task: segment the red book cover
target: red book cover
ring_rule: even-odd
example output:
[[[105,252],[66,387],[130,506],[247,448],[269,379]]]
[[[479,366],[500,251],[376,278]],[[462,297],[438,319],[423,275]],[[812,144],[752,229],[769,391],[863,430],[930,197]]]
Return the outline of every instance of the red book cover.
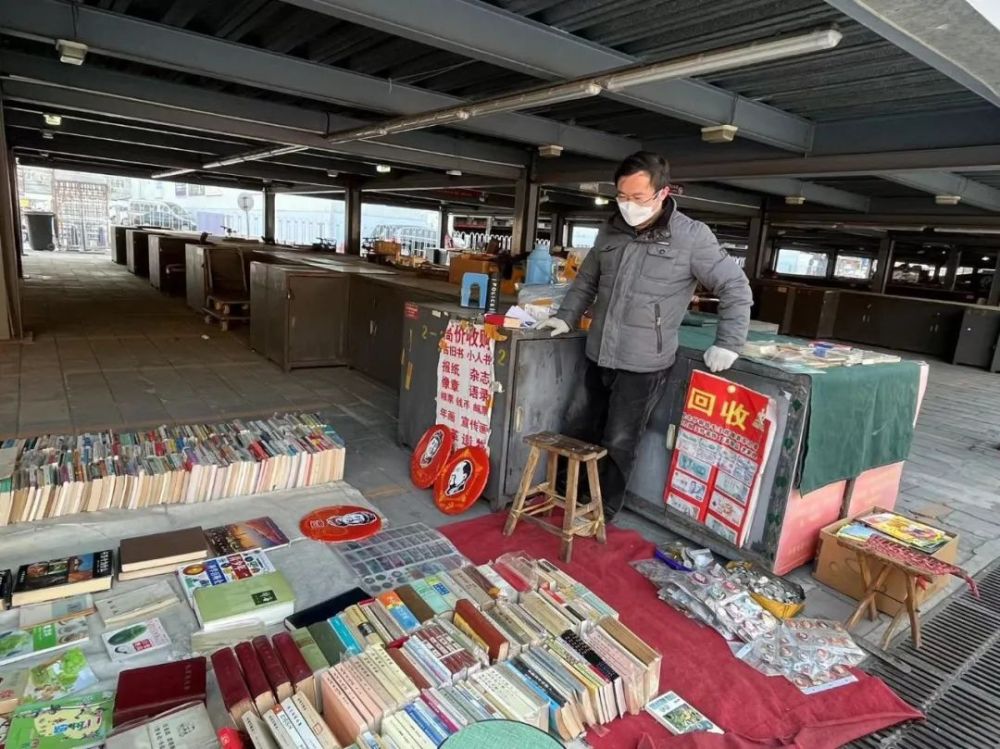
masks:
[[[287,632],[281,632],[272,637],[273,645],[285,670],[292,682],[298,683],[313,677],[313,672],[308,665],[291,635]]]
[[[234,652],[241,668],[244,680],[255,703],[260,707],[260,696],[265,695],[264,702],[274,706],[274,697],[270,684],[267,679],[254,646],[249,642],[243,642],[234,646]]]
[[[290,680],[273,646],[266,636],[261,635],[254,638],[252,642],[269,683],[279,702],[291,696],[293,692]]]
[[[387,654],[416,686],[421,690],[430,688],[433,686],[425,677],[414,663],[409,659],[408,655],[397,647],[391,647],[386,649]]]
[[[233,650],[227,647],[219,650],[211,655],[212,664],[222,697],[226,708],[235,722],[239,723],[246,712],[253,710],[253,702],[246,684],[236,656]]]
[[[113,716],[113,725],[119,725],[141,718],[153,716],[188,702],[205,701],[206,691],[206,660],[203,656],[183,660],[124,670],[119,674]]]
[[[531,590],[532,588],[528,581],[512,568],[501,562],[494,562],[491,566],[495,572],[499,575],[519,593],[523,593]]]

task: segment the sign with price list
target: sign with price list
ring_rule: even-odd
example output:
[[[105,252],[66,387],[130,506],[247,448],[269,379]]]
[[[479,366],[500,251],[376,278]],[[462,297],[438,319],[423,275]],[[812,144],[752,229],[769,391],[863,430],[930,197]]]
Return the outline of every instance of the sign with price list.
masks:
[[[450,320],[440,343],[437,378],[436,421],[451,428],[455,434],[454,447],[488,446],[493,401],[494,359],[495,342],[488,334],[484,325],[471,323],[467,321]]]

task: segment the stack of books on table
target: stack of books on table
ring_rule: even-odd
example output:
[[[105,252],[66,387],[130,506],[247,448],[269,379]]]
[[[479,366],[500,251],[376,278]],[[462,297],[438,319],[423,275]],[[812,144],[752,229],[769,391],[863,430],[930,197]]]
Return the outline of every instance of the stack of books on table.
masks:
[[[304,690],[300,705],[294,699],[309,681],[301,665],[296,686],[286,664],[287,679],[259,675],[247,643],[213,657],[227,707],[235,720],[242,720],[257,747],[434,747],[469,723],[498,718],[527,722],[567,742],[582,735],[588,727],[604,725],[622,716],[637,714],[658,693],[661,656],[618,620],[616,614],[586,588],[544,560],[526,560],[533,570],[526,576],[504,561],[467,568],[457,575],[439,573],[370,599],[358,589],[287,619],[291,637],[314,677],[315,694]],[[322,727],[315,724],[306,703],[321,713]]]
[[[78,435],[52,435],[0,442],[0,525],[112,508],[133,509],[152,505],[202,502],[221,498],[315,485],[342,479],[345,453],[344,442],[314,414],[288,414],[262,420],[160,427],[147,432],[110,431]]]

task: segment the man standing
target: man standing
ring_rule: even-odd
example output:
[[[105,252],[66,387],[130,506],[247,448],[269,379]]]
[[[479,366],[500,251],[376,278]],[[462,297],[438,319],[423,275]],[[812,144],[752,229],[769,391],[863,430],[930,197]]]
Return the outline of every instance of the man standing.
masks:
[[[709,227],[680,213],[670,195],[669,163],[658,154],[642,151],[627,157],[615,172],[618,211],[604,224],[558,312],[537,327],[551,329],[554,336],[568,332],[592,306],[592,319],[586,347],[588,365],[566,415],[565,434],[603,445],[608,451],[608,459],[602,462],[601,480],[605,514],[609,521],[621,508],[639,439],[662,392],[678,346],[678,330],[698,282],[719,297],[716,342],[705,351],[704,362],[713,373],[731,368],[746,340],[752,299],[749,283],[741,268],[723,251]]]

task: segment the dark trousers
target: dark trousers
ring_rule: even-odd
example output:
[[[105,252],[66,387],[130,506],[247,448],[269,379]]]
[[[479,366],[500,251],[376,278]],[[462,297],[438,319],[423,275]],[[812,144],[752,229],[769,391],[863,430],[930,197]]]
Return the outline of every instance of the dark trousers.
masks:
[[[647,373],[638,373],[600,367],[588,359],[587,366],[564,416],[563,434],[606,447],[609,455],[600,461],[600,472],[603,501],[606,517],[612,517],[623,507],[626,486],[632,470],[639,439],[647,424],[653,410],[663,393],[670,369]]]

